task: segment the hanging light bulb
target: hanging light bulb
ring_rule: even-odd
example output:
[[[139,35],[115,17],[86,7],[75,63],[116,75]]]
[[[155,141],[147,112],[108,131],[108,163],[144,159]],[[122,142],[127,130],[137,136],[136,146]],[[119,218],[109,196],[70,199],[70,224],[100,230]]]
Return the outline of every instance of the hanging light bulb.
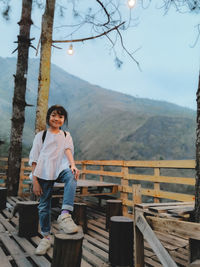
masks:
[[[73,45],[71,43],[70,45],[67,52],[68,52],[69,55],[73,55],[74,51],[73,49]]]
[[[136,2],[136,0],[128,0],[128,4],[129,8],[133,8],[135,6]]]

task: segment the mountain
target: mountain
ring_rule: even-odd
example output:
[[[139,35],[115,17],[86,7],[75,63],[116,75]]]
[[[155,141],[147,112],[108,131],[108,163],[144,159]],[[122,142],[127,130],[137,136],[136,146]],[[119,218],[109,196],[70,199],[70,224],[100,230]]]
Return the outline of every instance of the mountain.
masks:
[[[93,85],[66,72],[57,66],[52,64],[51,71],[51,84],[49,100],[49,106],[53,104],[61,104],[68,110],[69,116],[69,129],[73,137],[75,145],[75,159],[121,159],[125,160],[158,159],[185,159],[194,158],[195,154],[195,111],[166,102],[134,97],[102,88],[96,85]],[[4,153],[9,141],[9,136],[13,89],[14,88],[13,77],[16,67],[16,58],[0,58],[0,110],[3,120],[0,129],[0,140],[4,140],[5,144],[0,147],[0,154]],[[35,112],[37,93],[38,71],[39,61],[35,59],[29,59],[28,82],[26,100],[28,104],[33,104],[34,107],[26,107],[26,118],[23,142],[24,142],[24,152],[26,157],[34,135],[34,128]]]

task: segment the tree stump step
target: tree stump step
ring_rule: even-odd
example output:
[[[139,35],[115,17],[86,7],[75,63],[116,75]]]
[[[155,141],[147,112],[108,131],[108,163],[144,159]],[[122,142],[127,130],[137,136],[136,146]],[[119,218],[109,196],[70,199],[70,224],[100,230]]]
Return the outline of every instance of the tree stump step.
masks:
[[[16,203],[16,204],[13,211],[13,217],[18,211],[19,215],[19,224],[18,235],[21,237],[32,237],[37,235],[38,233],[38,205],[39,203],[35,201],[20,201]]]
[[[84,236],[82,229],[80,228],[78,232],[74,234],[63,234],[61,233],[55,234],[54,243],[53,257],[51,267],[67,267],[65,266],[74,267],[80,267],[81,265],[82,251],[82,244]]]
[[[133,220],[127,217],[123,216],[112,216],[110,220],[109,242],[109,260],[112,266],[133,266]]]

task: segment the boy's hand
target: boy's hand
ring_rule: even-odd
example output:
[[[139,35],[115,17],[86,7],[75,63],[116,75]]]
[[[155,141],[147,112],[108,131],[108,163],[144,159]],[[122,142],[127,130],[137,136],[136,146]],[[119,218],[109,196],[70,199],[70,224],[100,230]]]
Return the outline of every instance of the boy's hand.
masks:
[[[75,165],[71,165],[70,168],[75,177],[76,180],[78,180],[79,176],[79,171],[76,167]]]
[[[43,193],[40,185],[36,177],[34,177],[33,180],[33,193],[37,196],[41,196]]]

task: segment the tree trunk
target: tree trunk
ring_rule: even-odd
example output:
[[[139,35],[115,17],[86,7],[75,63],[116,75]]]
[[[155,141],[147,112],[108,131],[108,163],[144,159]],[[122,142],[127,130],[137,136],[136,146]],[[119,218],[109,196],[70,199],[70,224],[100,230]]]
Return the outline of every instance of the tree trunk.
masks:
[[[192,215],[192,216],[191,220],[198,223],[200,222],[200,73],[199,76],[199,81],[197,93],[197,119],[196,138],[196,175],[195,194],[195,207],[194,212]],[[190,239],[189,240],[189,262],[191,263],[197,260],[198,259],[200,259],[200,240]]]
[[[22,5],[21,21],[17,23],[20,25],[20,33],[18,36],[18,51],[17,68],[15,78],[15,83],[13,100],[12,111],[12,118],[10,140],[10,146],[8,160],[8,165],[7,180],[6,182],[9,195],[17,195],[19,182],[20,170],[21,162],[22,142],[22,138],[25,119],[25,108],[26,104],[25,100],[26,88],[27,77],[28,63],[28,56],[30,41],[30,28],[32,23],[31,16],[32,4],[32,0],[23,0]]]
[[[199,76],[199,81],[198,88],[196,96],[197,96],[197,119],[196,138],[196,176],[195,193],[195,206],[194,217],[194,221],[199,223],[200,221],[200,73]]]
[[[40,61],[40,65],[38,83],[38,92],[37,105],[36,116],[35,131],[38,132],[45,129],[46,127],[46,115],[48,108],[48,101],[50,82],[50,78],[51,56],[51,46],[52,42],[53,22],[54,18],[55,2],[57,0],[46,0],[46,4],[45,11],[42,18],[42,23],[41,42]]]

